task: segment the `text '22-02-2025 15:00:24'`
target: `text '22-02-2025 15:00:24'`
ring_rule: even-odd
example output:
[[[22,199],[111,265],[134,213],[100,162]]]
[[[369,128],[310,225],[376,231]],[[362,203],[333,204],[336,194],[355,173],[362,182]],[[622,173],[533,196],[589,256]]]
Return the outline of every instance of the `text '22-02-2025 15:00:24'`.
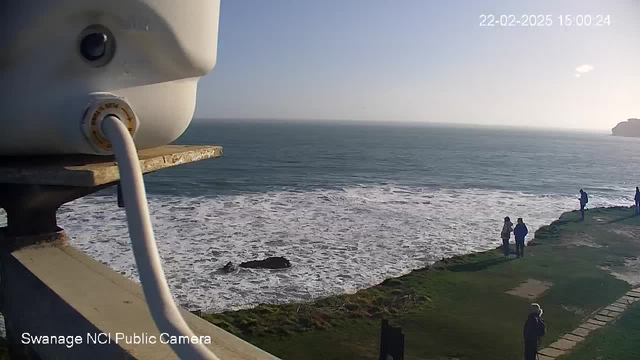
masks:
[[[513,27],[517,26],[526,27],[549,27],[553,26],[570,27],[606,27],[611,26],[611,16],[607,14],[603,14],[591,15],[587,14],[573,15],[526,15],[504,14],[500,15],[488,14],[481,14],[479,17],[479,27]]]

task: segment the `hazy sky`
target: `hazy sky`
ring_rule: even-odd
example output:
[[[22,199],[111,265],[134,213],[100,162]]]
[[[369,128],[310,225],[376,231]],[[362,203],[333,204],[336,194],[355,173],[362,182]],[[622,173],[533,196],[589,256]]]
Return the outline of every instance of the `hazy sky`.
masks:
[[[626,0],[477,1],[433,0],[222,0],[217,65],[213,72],[200,80],[196,118],[340,119],[351,120],[413,121],[552,127],[606,129],[630,117],[640,117],[640,1]],[[480,27],[480,14],[514,15],[517,21],[524,15],[553,15],[551,27]],[[590,15],[594,23],[598,14],[610,16],[610,27],[561,27],[558,16]]]

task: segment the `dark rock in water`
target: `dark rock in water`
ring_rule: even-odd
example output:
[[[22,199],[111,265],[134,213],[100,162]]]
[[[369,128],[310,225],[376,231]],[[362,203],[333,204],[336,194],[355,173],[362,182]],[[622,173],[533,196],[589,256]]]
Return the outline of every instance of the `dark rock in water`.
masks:
[[[225,266],[221,268],[222,271],[226,273],[230,273],[235,271],[237,270],[237,266],[231,262],[228,262]]]
[[[256,268],[279,269],[287,268],[291,267],[290,261],[283,257],[269,257],[263,260],[257,260],[245,262],[242,263],[238,266],[245,268]]]

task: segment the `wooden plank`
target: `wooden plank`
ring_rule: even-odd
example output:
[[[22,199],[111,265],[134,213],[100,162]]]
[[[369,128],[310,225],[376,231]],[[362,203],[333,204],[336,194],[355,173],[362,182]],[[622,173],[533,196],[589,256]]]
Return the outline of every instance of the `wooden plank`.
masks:
[[[61,155],[51,156],[0,157],[0,183],[15,184],[52,185],[85,187],[91,187],[115,182],[119,180],[119,172],[113,156],[86,155]],[[222,156],[222,146],[202,146],[168,145],[159,148],[140,150],[138,154],[143,173],[148,173],[175,166]]]

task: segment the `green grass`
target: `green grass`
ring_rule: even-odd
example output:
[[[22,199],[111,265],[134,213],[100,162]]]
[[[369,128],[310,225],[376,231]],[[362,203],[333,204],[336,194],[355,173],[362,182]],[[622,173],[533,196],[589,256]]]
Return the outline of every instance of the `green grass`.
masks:
[[[586,214],[586,221],[580,223],[578,212],[564,213],[558,221],[537,230],[532,246],[527,246],[524,259],[504,259],[500,250],[496,250],[445,259],[435,264],[350,295],[341,295],[302,304],[262,305],[250,310],[204,315],[207,320],[283,359],[372,359],[378,359],[380,320],[387,317],[394,326],[401,326],[405,335],[405,359],[410,360],[510,360],[522,358],[522,327],[531,301],[504,293],[530,278],[552,282],[553,286],[536,300],[544,308],[548,331],[542,345],[547,345],[578,326],[593,312],[613,302],[631,287],[612,276],[604,267],[615,270],[622,269],[626,258],[640,256],[640,243],[612,230],[637,229],[640,225],[640,219],[632,216],[632,210],[627,208],[590,209]],[[639,347],[635,341],[640,338],[640,305],[635,305],[612,326],[600,330],[562,360],[610,360],[640,359]],[[571,245],[577,239],[586,239],[600,247],[590,247]],[[0,343],[0,359],[4,358],[4,346]]]
[[[426,296],[417,294],[416,290],[399,280],[393,279],[356,296],[341,295],[306,304],[272,305],[261,305],[249,311],[232,312],[212,315],[203,315],[204,318],[232,333],[239,335],[249,335],[255,337],[270,335],[289,335],[293,332],[302,332],[317,329],[329,329],[344,323],[350,323],[351,319],[372,318],[397,314],[410,309],[414,310],[429,305],[430,299]]]
[[[640,359],[640,345],[638,341],[640,338],[640,304],[636,303],[622,315],[622,317],[612,326],[599,330],[594,335],[587,338],[583,343],[578,346],[568,355],[558,358],[558,360],[635,360]]]
[[[522,357],[522,327],[531,301],[504,293],[530,278],[553,282],[553,286],[535,301],[542,305],[549,328],[542,345],[548,344],[575,328],[590,314],[614,301],[631,287],[627,283],[617,279],[600,267],[607,266],[616,269],[622,266],[626,257],[640,255],[640,244],[610,230],[638,226],[640,222],[627,207],[588,210],[585,222],[579,222],[578,212],[566,213],[557,221],[539,230],[535,237],[535,246],[526,247],[526,258],[505,260],[498,250],[446,259],[431,267],[414,271],[409,274],[350,295],[335,296],[304,304],[262,305],[254,309],[203,316],[209,321],[284,359],[376,359],[379,346],[380,319],[390,318],[393,325],[402,327],[406,342],[405,359],[516,359]],[[586,238],[602,247],[571,246],[572,240]]]

